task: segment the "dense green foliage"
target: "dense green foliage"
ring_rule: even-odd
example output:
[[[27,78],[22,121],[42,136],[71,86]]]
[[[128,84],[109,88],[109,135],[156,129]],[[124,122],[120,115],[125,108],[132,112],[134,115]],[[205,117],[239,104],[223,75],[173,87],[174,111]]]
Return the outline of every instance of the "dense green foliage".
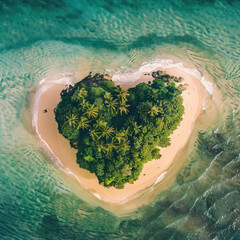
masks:
[[[155,158],[160,158],[158,146],[163,147],[170,145],[170,141],[169,136],[177,127],[182,119],[184,109],[182,103],[181,91],[176,87],[174,82],[166,83],[160,78],[153,80],[153,83],[141,83],[134,87],[126,91],[118,86],[115,86],[114,82],[106,80],[99,84],[77,84],[65,94],[61,94],[62,99],[55,110],[55,115],[59,131],[62,135],[70,141],[71,146],[78,149],[77,156],[77,162],[80,167],[88,170],[97,176],[99,183],[107,187],[113,186],[117,188],[123,188],[125,183],[132,183],[137,179],[143,168],[143,164]]]

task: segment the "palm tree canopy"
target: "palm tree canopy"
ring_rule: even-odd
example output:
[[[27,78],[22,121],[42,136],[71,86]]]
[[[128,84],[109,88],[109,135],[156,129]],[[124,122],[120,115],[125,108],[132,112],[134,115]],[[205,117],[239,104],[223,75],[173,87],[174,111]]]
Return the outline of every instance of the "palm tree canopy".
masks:
[[[71,114],[65,118],[67,119],[67,120],[70,127],[73,127],[77,125],[78,118],[76,114]]]
[[[105,138],[107,140],[112,137],[112,136],[114,132],[114,128],[112,127],[106,126],[100,129],[101,133],[99,137],[100,138]]]
[[[137,122],[133,122],[132,125],[133,129],[133,133],[136,134],[137,134],[141,131],[141,127],[143,126],[137,124]]]
[[[128,113],[128,109],[127,108],[131,105],[127,105],[126,102],[121,102],[118,107],[118,111],[122,116],[123,113],[127,114]]]
[[[151,117],[153,117],[159,114],[161,110],[160,109],[158,106],[154,105],[155,106],[152,106],[148,113]]]
[[[94,141],[98,139],[100,133],[97,131],[98,130],[94,128],[89,130],[89,134]]]
[[[106,92],[104,96],[104,99],[107,100],[112,100],[113,98],[111,93],[110,92]]]
[[[126,92],[128,91],[122,89],[119,87],[117,88],[115,89],[117,90],[115,90],[117,94],[117,98],[121,101],[127,101],[127,96],[130,94]]]
[[[81,98],[85,98],[86,97],[88,93],[85,88],[81,88],[78,93],[78,96]]]
[[[121,144],[121,146],[119,143],[119,147],[118,145],[117,151],[121,151],[126,152],[130,149],[130,141],[128,140],[124,140]]]
[[[101,152],[106,152],[106,148],[104,144],[102,143],[104,142],[100,142],[97,147],[98,147],[98,151]]]
[[[107,143],[105,147],[105,151],[108,153],[112,153],[115,148],[116,150],[117,146],[114,142],[109,142],[111,143]]]
[[[71,99],[74,101],[80,101],[84,100],[88,93],[85,88],[81,88],[81,89],[76,90]]]
[[[125,141],[128,137],[128,131],[126,130],[120,130],[118,133],[117,131],[114,137],[114,141],[115,140],[120,144]]]
[[[79,121],[78,124],[78,129],[80,129],[84,130],[90,127],[89,123],[91,122],[86,118],[87,117],[82,116]]]
[[[117,105],[117,101],[115,100],[105,100],[105,102],[108,112],[109,112],[113,113],[116,109]]]
[[[84,114],[85,115],[90,119],[91,118],[96,118],[98,115],[98,108],[93,105],[90,105],[90,104],[86,106],[86,110]]]
[[[97,123],[93,126],[96,128],[100,129],[107,126],[107,122],[106,122],[101,119],[99,119],[95,122]]]

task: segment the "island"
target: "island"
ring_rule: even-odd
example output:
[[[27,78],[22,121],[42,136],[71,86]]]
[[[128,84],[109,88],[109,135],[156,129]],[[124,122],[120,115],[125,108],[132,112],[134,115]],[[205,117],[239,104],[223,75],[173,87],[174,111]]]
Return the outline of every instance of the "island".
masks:
[[[58,75],[54,78],[45,79],[40,84],[33,99],[32,109],[33,113],[32,123],[34,131],[39,140],[41,150],[52,159],[55,163],[73,183],[77,180],[79,184],[79,192],[86,192],[80,196],[91,194],[105,202],[113,204],[122,204],[138,198],[146,191],[163,183],[167,187],[171,180],[181,168],[185,162],[179,158],[187,147],[197,119],[203,111],[203,105],[206,100],[210,96],[199,79],[190,73],[197,68],[190,68],[188,72],[175,67],[166,69],[160,68],[150,72],[144,72],[139,79],[125,83],[116,80],[112,82],[109,76],[104,75],[104,81],[88,83],[93,76],[87,76],[84,81],[75,74]],[[64,98],[69,99],[69,106],[73,107],[71,101],[78,101],[75,94],[82,92],[89,104],[95,103],[96,98],[85,93],[89,90],[99,95],[97,103],[107,109],[102,111],[94,108],[93,114],[98,116],[95,120],[89,122],[87,113],[80,115],[74,121],[74,115],[65,108],[63,109],[62,120],[58,118],[58,110]],[[118,100],[123,99],[126,105],[140,105],[141,96],[146,95],[140,89],[148,91],[168,90],[168,99],[163,100],[158,103],[156,98],[152,102],[152,98],[142,101],[144,108],[127,106],[120,112]],[[103,156],[107,155],[110,160],[113,154],[119,158],[119,167],[107,173],[104,160],[94,163],[94,151],[98,152]],[[164,115],[163,109],[164,105],[175,118],[174,122],[169,122],[169,129],[162,122],[165,135],[158,136],[158,127],[153,124],[165,120],[160,117]],[[142,142],[137,152],[133,144],[140,140],[136,137],[139,130],[146,131],[148,124],[152,127],[147,142]],[[103,115],[96,132],[95,140],[98,144],[94,148],[85,146],[95,144],[91,139],[89,130],[94,127],[101,114]],[[71,135],[72,138],[66,138],[58,132],[63,131],[63,122],[65,122],[67,132],[62,134],[67,134],[70,127],[77,130],[76,135]],[[81,116],[87,126],[84,130],[78,126]],[[177,100],[178,108],[169,102],[171,98]],[[146,119],[138,116],[140,109],[144,112]],[[99,130],[105,129],[107,125],[109,137]],[[141,200],[138,204],[134,203],[133,209],[145,202]],[[113,102],[112,111],[105,106]],[[160,78],[165,75],[170,75],[170,80]],[[141,148],[144,144],[151,145],[146,148]],[[126,144],[127,148],[122,149],[122,143]],[[124,154],[118,154],[116,150],[121,150]],[[131,162],[132,158],[137,159],[136,163]],[[110,120],[116,125],[109,125]],[[78,153],[79,146],[83,151]],[[112,102],[109,102],[108,97],[112,98]],[[88,156],[87,151],[93,152]],[[175,109],[178,109],[178,113],[174,113]],[[115,137],[119,134],[119,140]],[[122,98],[118,93],[121,92]]]
[[[128,182],[132,184],[137,180],[142,170],[144,163],[161,157],[159,147],[166,147],[170,145],[170,135],[177,127],[182,119],[184,108],[182,104],[183,101],[180,88],[175,86],[175,82],[180,82],[181,78],[171,76],[161,71],[152,73],[154,79],[148,83],[140,83],[134,87],[126,90],[122,89],[118,84],[116,87],[114,82],[105,78],[104,75],[97,74],[88,76],[74,86],[70,85],[67,89],[61,92],[61,101],[54,110],[59,132],[70,142],[70,146],[77,149],[76,161],[80,167],[90,171],[96,175],[100,184],[106,187],[124,188],[124,184]]]

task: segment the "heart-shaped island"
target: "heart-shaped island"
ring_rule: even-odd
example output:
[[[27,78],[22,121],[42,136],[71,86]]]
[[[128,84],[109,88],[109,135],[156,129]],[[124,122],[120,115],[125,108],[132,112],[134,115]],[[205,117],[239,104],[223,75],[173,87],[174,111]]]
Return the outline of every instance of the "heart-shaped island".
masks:
[[[89,199],[89,193],[106,202],[114,204],[133,203],[133,209],[145,202],[139,199],[146,196],[146,201],[150,201],[156,192],[147,190],[165,189],[171,184],[183,165],[188,149],[188,143],[192,134],[197,119],[211,100],[211,96],[202,83],[202,77],[196,68],[185,68],[177,65],[167,69],[159,68],[152,71],[143,71],[138,79],[131,80],[128,75],[121,80],[118,75],[109,76],[101,74],[90,75],[80,78],[78,74],[70,73],[64,73],[42,80],[34,98],[33,105],[33,117],[32,121],[35,132],[39,139],[41,148],[73,181],[77,180],[86,191],[74,184],[74,188]],[[147,191],[153,194],[142,194]]]

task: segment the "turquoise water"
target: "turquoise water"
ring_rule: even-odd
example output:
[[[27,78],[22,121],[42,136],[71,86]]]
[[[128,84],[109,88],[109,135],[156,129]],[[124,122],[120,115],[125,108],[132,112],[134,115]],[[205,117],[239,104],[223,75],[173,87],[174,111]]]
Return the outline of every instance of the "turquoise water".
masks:
[[[1,188],[0,199],[0,239],[221,239],[240,239],[240,110],[239,106],[240,100],[240,2],[236,0],[217,1],[195,0],[163,1],[159,4],[155,1],[111,0],[102,1],[58,0],[0,0],[0,154],[1,158],[0,179]],[[160,194],[151,204],[125,216],[119,217],[110,212],[86,202],[78,195],[74,191],[54,164],[41,153],[37,142],[29,126],[31,115],[29,108],[29,95],[33,92],[40,80],[61,72],[79,72],[83,74],[89,70],[94,71],[117,70],[122,67],[137,68],[145,61],[161,57],[163,55],[172,55],[191,62],[202,71],[211,75],[223,96],[224,110],[220,111],[217,123],[207,130],[199,132],[194,148],[171,188]]]

